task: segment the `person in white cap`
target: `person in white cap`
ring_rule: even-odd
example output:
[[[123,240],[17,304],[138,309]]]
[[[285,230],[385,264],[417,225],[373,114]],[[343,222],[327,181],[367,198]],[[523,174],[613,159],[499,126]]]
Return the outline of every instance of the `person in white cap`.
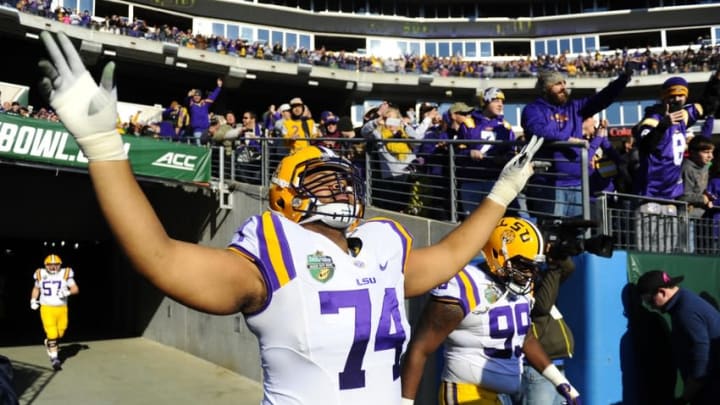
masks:
[[[290,153],[295,152],[310,145],[309,138],[315,138],[319,136],[314,120],[306,115],[306,106],[300,97],[295,97],[289,101],[290,111],[290,118],[282,120],[281,132],[281,136],[286,139],[286,146],[290,147]]]

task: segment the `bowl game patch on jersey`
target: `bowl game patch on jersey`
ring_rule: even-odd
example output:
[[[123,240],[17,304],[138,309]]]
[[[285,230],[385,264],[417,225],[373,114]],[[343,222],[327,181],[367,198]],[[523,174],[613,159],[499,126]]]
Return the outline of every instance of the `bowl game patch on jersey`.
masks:
[[[314,279],[324,283],[331,279],[335,270],[335,266],[331,257],[323,254],[321,251],[316,251],[315,253],[307,256],[307,267],[311,275]]]

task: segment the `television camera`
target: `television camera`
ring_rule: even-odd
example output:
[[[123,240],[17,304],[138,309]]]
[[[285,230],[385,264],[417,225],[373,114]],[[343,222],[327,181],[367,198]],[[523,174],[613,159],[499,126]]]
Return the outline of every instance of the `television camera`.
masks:
[[[613,252],[613,238],[608,235],[598,235],[586,239],[584,235],[588,229],[592,229],[598,226],[597,222],[580,218],[564,218],[562,219],[544,219],[539,221],[539,227],[542,231],[545,243],[549,245],[547,256],[553,259],[562,260],[570,256],[575,256],[584,252],[588,252],[603,257],[611,257]]]

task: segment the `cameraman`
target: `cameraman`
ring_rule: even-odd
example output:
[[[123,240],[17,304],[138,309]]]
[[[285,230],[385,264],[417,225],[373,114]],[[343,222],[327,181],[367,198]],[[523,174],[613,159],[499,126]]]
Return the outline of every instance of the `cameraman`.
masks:
[[[573,356],[574,349],[574,339],[572,333],[555,304],[561,284],[575,271],[575,264],[569,256],[560,259],[551,253],[548,257],[547,268],[542,278],[536,283],[534,291],[535,300],[531,314],[532,325],[531,331],[558,369],[564,374],[564,360]],[[516,393],[510,396],[514,405],[563,405],[563,397],[558,394],[555,386],[551,383],[540,373],[532,367],[524,367],[521,389]]]

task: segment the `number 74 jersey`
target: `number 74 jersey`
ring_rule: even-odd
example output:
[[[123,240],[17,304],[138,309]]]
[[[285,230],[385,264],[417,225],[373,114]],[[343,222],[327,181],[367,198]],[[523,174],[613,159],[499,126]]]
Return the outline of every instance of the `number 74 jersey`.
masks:
[[[401,396],[400,383],[400,357],[407,345],[410,329],[404,308],[404,268],[413,240],[405,229],[394,221],[382,219],[368,221],[354,230],[350,237],[359,244],[353,254],[343,251],[329,239],[271,212],[259,216],[252,217],[237,231],[229,247],[254,260],[265,280],[268,296],[265,306],[255,314],[246,314],[247,325],[258,338],[264,375],[264,404],[399,404]]]

